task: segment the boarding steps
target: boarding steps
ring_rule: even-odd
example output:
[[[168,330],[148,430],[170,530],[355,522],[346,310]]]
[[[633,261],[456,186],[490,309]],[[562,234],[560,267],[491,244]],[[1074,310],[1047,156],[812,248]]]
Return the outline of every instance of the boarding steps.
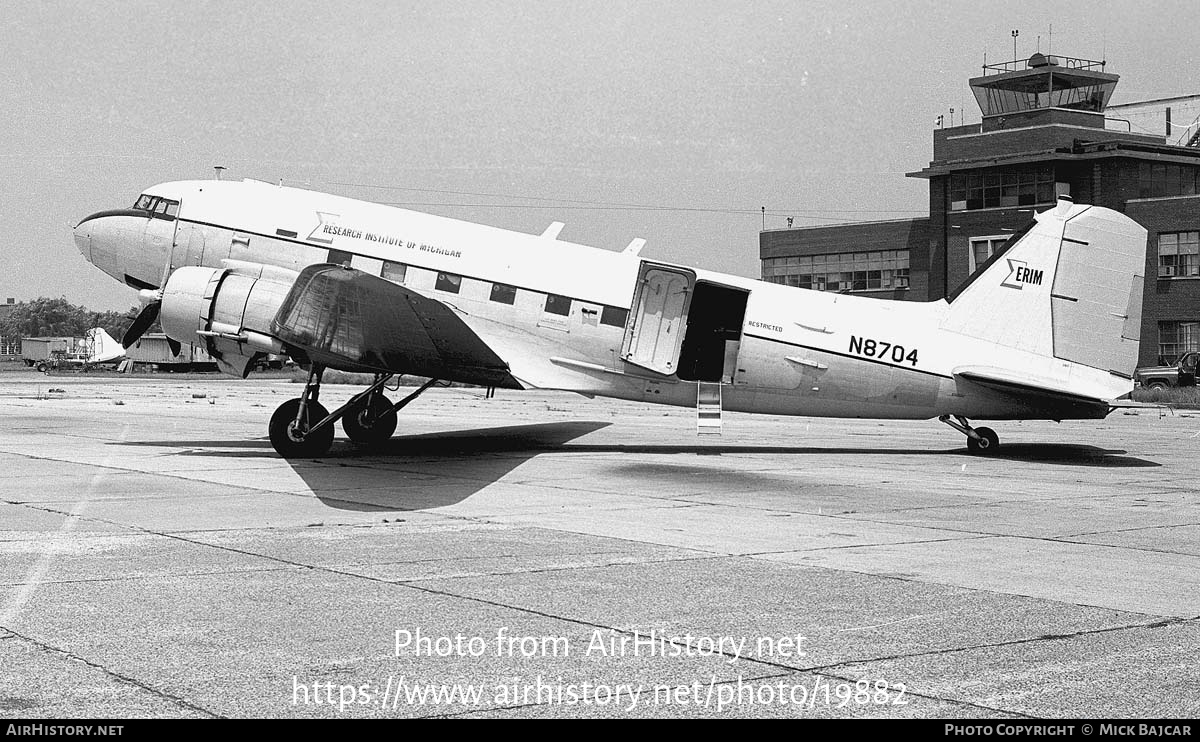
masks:
[[[722,429],[722,383],[697,382],[697,435],[721,435]]]

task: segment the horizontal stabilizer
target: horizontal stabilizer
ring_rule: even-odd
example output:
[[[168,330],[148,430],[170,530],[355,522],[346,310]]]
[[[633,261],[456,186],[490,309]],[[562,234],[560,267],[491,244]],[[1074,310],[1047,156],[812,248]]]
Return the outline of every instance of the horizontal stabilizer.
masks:
[[[1022,398],[1032,404],[1044,405],[1048,402],[1071,406],[1101,407],[1107,409],[1110,405],[1108,400],[1099,397],[1081,393],[1075,389],[1070,389],[1061,381],[1006,369],[986,367],[959,367],[952,370],[954,376],[1006,394]]]

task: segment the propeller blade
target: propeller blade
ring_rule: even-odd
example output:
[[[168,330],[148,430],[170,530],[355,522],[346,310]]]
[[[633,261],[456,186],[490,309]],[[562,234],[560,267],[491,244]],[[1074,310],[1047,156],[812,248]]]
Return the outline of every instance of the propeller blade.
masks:
[[[135,344],[158,317],[160,310],[161,302],[155,302],[146,305],[122,337],[122,345],[126,350]]]
[[[181,344],[180,342],[170,338],[167,338],[167,344],[173,355],[173,356],[178,357],[181,351]]]

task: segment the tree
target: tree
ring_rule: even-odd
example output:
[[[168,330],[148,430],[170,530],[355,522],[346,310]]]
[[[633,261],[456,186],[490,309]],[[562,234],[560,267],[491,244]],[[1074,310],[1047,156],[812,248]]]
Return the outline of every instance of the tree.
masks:
[[[113,337],[119,339],[141,309],[135,306],[126,312],[109,311],[94,312],[84,307],[71,304],[64,298],[53,298],[41,297],[34,300],[17,303],[0,321],[0,336],[14,338],[44,337],[48,336],[81,337],[91,328],[102,327]]]

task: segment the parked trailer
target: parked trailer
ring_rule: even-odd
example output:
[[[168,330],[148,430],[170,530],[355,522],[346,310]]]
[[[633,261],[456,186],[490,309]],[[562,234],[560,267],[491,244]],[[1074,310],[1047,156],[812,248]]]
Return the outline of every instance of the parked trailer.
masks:
[[[45,365],[57,357],[76,352],[79,344],[83,342],[83,338],[65,337],[35,337],[33,338],[22,338],[22,359],[27,367],[32,367],[40,364]]]

